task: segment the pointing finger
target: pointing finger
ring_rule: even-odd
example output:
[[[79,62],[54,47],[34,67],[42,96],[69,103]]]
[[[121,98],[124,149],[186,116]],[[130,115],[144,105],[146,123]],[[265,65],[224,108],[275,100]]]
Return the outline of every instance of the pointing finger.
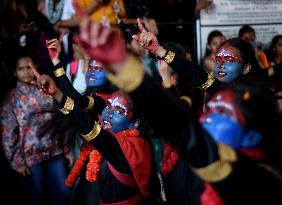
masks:
[[[38,80],[40,77],[40,75],[33,65],[34,64],[30,63],[28,65],[32,70],[33,73],[36,77]]]
[[[141,18],[137,18],[137,24],[140,31],[141,32],[146,32],[146,30],[142,24],[141,20],[139,19]]]

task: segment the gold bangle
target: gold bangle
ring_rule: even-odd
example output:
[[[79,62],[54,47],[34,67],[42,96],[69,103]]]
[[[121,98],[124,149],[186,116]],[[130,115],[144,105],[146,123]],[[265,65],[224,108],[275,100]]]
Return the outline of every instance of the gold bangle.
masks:
[[[84,110],[84,111],[88,111],[92,109],[94,105],[94,98],[91,96],[87,96],[87,97],[89,101],[87,106]]]
[[[95,120],[94,122],[94,126],[92,130],[90,131],[91,132],[85,135],[81,134],[84,138],[86,141],[90,141],[96,138],[100,132],[101,131],[101,127]]]
[[[65,72],[63,68],[63,67],[59,68],[54,71],[55,76],[58,77],[59,77],[65,74]]]
[[[235,162],[237,159],[237,155],[235,151],[230,147],[226,145],[222,144],[218,144],[218,152],[220,159],[212,163],[205,167],[201,168],[193,168],[192,166],[192,169],[199,177],[205,181],[210,182],[218,182],[222,180],[223,180],[230,175],[233,169],[232,166],[232,162]]]
[[[209,73],[208,75],[208,79],[207,80],[200,88],[200,89],[205,90],[209,88],[214,82],[215,80],[212,73]]]
[[[121,72],[115,75],[110,73],[106,76],[114,85],[123,90],[126,92],[130,92],[135,90],[136,88],[140,86],[143,81],[144,76],[145,72],[137,58],[133,56],[128,56],[128,57],[125,63]]]
[[[164,57],[164,61],[169,64],[173,61],[175,57],[175,53],[171,51],[168,51],[166,55]]]
[[[180,99],[186,101],[188,104],[190,109],[192,106],[192,101],[190,97],[186,96],[181,96]]]
[[[70,113],[70,111],[72,111],[74,107],[74,100],[67,96],[67,98],[63,108],[59,110],[64,114],[65,114],[65,115]]]

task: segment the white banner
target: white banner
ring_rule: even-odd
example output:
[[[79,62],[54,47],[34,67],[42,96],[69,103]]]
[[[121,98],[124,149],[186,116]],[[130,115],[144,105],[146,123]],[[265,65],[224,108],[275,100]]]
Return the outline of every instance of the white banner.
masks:
[[[257,41],[261,42],[264,49],[269,47],[269,45],[272,39],[275,35],[282,34],[282,25],[280,24],[275,24],[271,25],[251,25],[255,30],[256,31]],[[225,36],[229,38],[232,37],[236,37],[238,36],[238,32],[241,26],[218,26],[216,27],[202,27],[201,30],[201,56],[203,57],[205,54],[206,45],[207,41],[207,38],[210,32],[216,29],[222,32]]]
[[[207,8],[201,11],[201,18],[200,22],[201,26],[216,25],[227,25],[250,24],[257,24],[278,23],[282,23],[282,0],[213,0],[213,3]]]

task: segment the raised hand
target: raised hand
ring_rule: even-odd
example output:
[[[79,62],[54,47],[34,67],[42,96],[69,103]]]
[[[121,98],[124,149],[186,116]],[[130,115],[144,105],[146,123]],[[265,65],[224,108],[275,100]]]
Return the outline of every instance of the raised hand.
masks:
[[[45,93],[49,95],[54,96],[59,90],[56,85],[52,78],[50,76],[43,74],[44,75],[40,75],[33,65],[30,62],[29,65],[31,68],[36,78],[36,82],[33,84],[36,84],[39,89]]]
[[[85,18],[82,22],[80,26],[80,35],[75,37],[75,39],[86,51],[91,57],[105,65],[113,64],[122,62],[124,60],[126,52],[125,47],[124,41],[119,31],[120,30],[105,27],[98,23]]]
[[[140,35],[133,35],[132,38],[136,40],[144,49],[148,50],[153,53],[157,53],[156,52],[159,47],[159,44],[157,39],[155,35],[153,33],[146,31],[146,30],[143,26],[140,19],[138,17],[137,22],[137,24],[140,31],[141,32]]]
[[[62,33],[59,39],[59,40],[55,38],[50,40],[46,40],[46,44],[49,54],[50,57],[54,65],[57,65],[55,64],[59,63],[59,56],[61,52],[61,42],[63,38],[64,34],[65,33]]]

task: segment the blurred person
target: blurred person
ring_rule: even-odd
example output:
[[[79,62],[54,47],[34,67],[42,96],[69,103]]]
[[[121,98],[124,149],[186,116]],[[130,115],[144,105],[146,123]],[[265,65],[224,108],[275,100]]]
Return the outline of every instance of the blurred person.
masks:
[[[1,131],[3,148],[5,155],[11,166],[15,171],[19,173],[23,181],[28,194],[29,204],[44,204],[44,184],[46,180],[48,184],[48,188],[51,198],[50,203],[57,204],[69,204],[70,200],[70,194],[69,190],[64,184],[64,180],[67,176],[68,170],[65,154],[69,154],[68,147],[49,132],[44,131],[46,128],[46,124],[56,116],[52,98],[42,93],[36,86],[32,85],[35,77],[32,71],[33,61],[28,55],[22,55],[17,58],[14,73],[17,80],[16,88],[12,89],[8,94],[1,108],[1,113],[0,118],[2,127]]]
[[[220,31],[216,30],[210,32],[207,39],[207,44],[205,56],[202,63],[203,65],[203,67],[208,73],[212,73],[216,62],[216,54],[219,47],[223,42],[224,40],[224,36]]]
[[[250,43],[255,51],[256,51],[256,56],[259,64],[262,69],[268,68],[269,67],[269,63],[267,58],[265,54],[262,50],[257,49],[256,35],[255,31],[256,30],[251,27],[252,26],[246,25],[239,29],[238,36],[239,38],[244,40]]]

